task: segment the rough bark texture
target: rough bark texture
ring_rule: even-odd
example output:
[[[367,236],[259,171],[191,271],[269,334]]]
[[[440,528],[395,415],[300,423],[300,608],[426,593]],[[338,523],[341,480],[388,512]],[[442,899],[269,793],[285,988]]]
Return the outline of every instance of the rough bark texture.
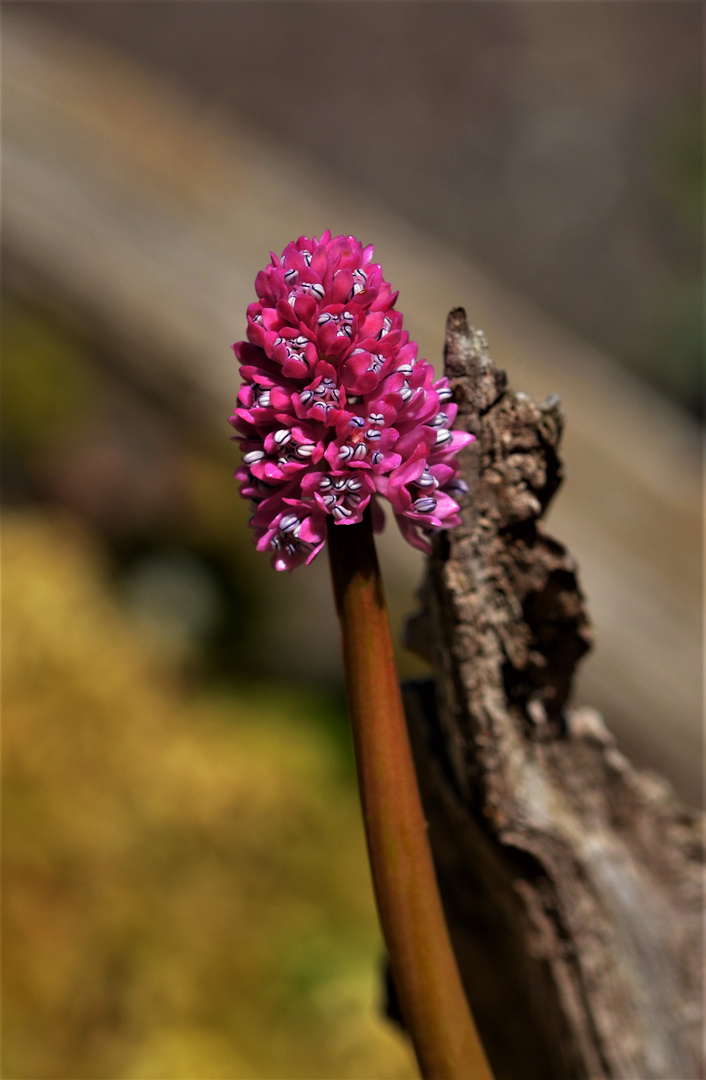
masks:
[[[702,1076],[700,1027],[702,982],[700,822],[656,775],[636,771],[620,752],[600,716],[592,710],[566,711],[575,664],[590,646],[590,629],[573,559],[539,522],[562,479],[558,449],[563,421],[557,397],[540,404],[507,389],[505,374],[494,366],[482,335],[468,327],[462,308],[449,315],[445,360],[459,410],[457,425],[477,435],[464,454],[463,471],[471,490],[462,527],[438,538],[421,593],[424,610],[409,623],[408,645],[435,665],[435,684],[407,687],[408,716],[444,901],[469,997],[498,1080],[561,1080],[611,1078],[690,1080]]]

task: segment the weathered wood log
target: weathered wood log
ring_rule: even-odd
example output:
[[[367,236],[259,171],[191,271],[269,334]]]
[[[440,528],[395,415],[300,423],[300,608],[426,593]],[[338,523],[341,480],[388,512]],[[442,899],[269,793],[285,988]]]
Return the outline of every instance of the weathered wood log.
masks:
[[[566,710],[576,662],[590,646],[591,635],[574,561],[564,547],[544,530],[540,520],[561,481],[560,440],[563,422],[558,397],[538,405],[526,395],[512,392],[490,358],[483,335],[468,327],[462,308],[448,317],[445,364],[459,409],[457,425],[477,435],[465,452],[463,468],[470,490],[461,528],[437,538],[421,592],[424,608],[408,625],[408,644],[435,665],[435,684],[408,686],[407,705],[422,790],[447,913],[471,1003],[498,1080],[563,1080],[609,1078],[686,1080],[701,1076],[702,901],[699,816],[678,802],[667,783],[653,774],[637,771],[619,751],[601,717],[591,709]]]

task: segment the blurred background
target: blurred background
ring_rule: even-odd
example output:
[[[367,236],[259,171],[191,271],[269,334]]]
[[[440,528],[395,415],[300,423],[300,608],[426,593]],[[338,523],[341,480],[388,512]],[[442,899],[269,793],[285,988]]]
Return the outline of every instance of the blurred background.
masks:
[[[462,304],[514,386],[539,398],[559,392],[566,412],[565,479],[548,524],[577,557],[597,640],[576,681],[576,703],[596,705],[636,763],[663,772],[686,802],[699,802],[701,783],[701,545],[699,429],[701,349],[702,5],[678,0],[643,3],[250,2],[66,3],[3,4],[3,144],[4,858],[4,1075],[15,1078],[202,1080],[209,1078],[412,1078],[417,1072],[404,1038],[380,1016],[381,947],[367,869],[341,684],[338,639],[324,558],[292,575],[276,575],[254,550],[231,474],[239,459],[226,422],[239,386],[230,344],[242,336],[256,272],[292,238],[329,228],[372,242],[421,352],[440,368],[446,313]],[[413,607],[423,561],[391,528],[382,537],[381,554],[397,637]],[[402,675],[423,674],[423,664],[399,648]]]

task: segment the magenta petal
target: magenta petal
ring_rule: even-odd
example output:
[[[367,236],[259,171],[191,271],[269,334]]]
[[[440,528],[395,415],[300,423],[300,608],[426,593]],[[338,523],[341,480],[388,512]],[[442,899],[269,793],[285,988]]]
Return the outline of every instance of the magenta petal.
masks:
[[[428,541],[423,538],[411,520],[400,515],[396,515],[397,523],[403,536],[410,544],[426,554],[432,554],[432,549]]]

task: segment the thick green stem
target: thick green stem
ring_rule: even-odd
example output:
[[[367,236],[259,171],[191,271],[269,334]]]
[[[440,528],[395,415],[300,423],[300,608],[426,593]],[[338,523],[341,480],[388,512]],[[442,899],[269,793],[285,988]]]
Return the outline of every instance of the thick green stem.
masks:
[[[368,512],[361,524],[330,526],[328,544],[336,604],[341,625],[347,696],[355,747],[365,826],[377,903],[395,985],[406,1026],[413,1041],[422,1074],[428,1080],[493,1080],[469,1009],[450,942],[440,898],[418,790],[394,660],[391,633]]]

